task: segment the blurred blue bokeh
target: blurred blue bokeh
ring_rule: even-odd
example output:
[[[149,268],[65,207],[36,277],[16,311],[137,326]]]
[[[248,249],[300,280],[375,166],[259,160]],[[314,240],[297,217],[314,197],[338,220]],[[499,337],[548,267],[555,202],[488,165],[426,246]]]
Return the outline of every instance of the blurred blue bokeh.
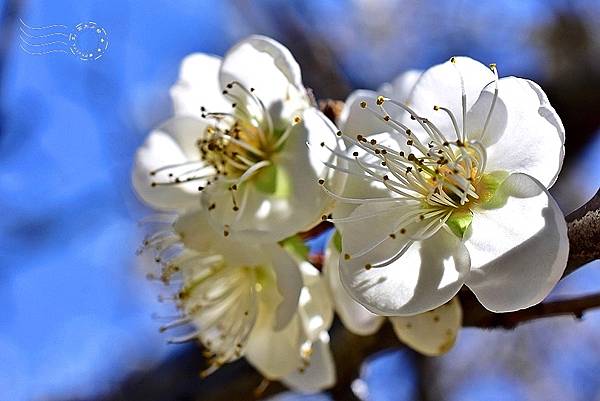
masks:
[[[0,220],[0,295],[4,309],[0,317],[0,399],[9,401],[71,397],[89,398],[112,389],[126,374],[158,364],[170,352],[151,315],[164,309],[156,300],[157,288],[144,280],[145,272],[135,254],[141,234],[136,222],[150,212],[137,202],[129,183],[133,153],[151,128],[172,113],[167,90],[176,79],[180,60],[193,50],[222,55],[231,44],[250,33],[266,33],[286,42],[285,25],[271,15],[286,15],[313,40],[326,42],[349,87],[375,87],[407,68],[423,68],[458,53],[500,64],[502,75],[514,74],[545,80],[549,74],[544,56],[535,41],[534,29],[548,22],[568,2],[554,1],[503,2],[485,1],[412,2],[355,0],[288,2],[274,0],[253,2],[250,13],[234,1],[119,1],[65,0],[20,2],[5,0],[0,5],[4,12],[1,29],[9,45],[0,58],[0,206],[3,216]],[[600,355],[591,351],[600,347],[600,318],[596,312],[577,324],[561,319],[536,323],[510,333],[465,330],[455,350],[439,361],[438,384],[449,400],[533,400],[556,391],[559,399],[589,400],[599,396]],[[81,22],[94,21],[106,29],[110,42],[107,54],[91,63],[66,54],[31,55],[19,49],[18,30],[12,10],[30,26],[64,24],[71,27]],[[412,359],[402,352],[393,352],[364,366],[362,381],[373,401],[413,399],[416,379]],[[600,153],[598,139],[564,175],[580,190],[579,198],[563,200],[570,210],[597,189],[600,178],[595,167]],[[600,273],[588,268],[561,284],[559,295],[599,289]],[[486,360],[479,352],[496,344],[503,344],[504,366],[492,352]],[[582,13],[600,14],[598,3],[590,0],[576,3]],[[512,350],[527,350],[527,360],[516,367]],[[301,399],[326,401],[325,395]],[[517,369],[530,373],[535,385]],[[292,400],[287,395],[276,400]]]

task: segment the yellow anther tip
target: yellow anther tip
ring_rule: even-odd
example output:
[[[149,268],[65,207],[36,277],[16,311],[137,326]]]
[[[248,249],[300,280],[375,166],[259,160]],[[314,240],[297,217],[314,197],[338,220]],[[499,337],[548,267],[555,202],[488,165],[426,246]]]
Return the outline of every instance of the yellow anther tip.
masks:
[[[361,101],[360,103],[360,107],[364,109],[365,108],[367,107],[367,102],[365,101]]]
[[[383,104],[385,100],[383,96],[378,96],[376,101],[377,105],[381,105]]]

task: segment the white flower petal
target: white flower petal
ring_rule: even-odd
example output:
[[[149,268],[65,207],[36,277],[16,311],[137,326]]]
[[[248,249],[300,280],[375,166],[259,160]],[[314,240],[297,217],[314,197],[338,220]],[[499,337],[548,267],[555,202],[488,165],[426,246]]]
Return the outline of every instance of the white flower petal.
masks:
[[[346,163],[338,163],[343,168],[347,168],[355,174],[348,174],[338,171],[334,174],[346,176],[345,182],[340,195],[348,198],[359,199],[386,198],[390,198],[390,191],[381,182],[368,180],[364,178],[364,172],[356,162],[350,162]],[[392,134],[385,132],[368,137],[376,140],[378,144],[386,146],[396,151],[402,150],[406,152],[408,150],[406,146],[398,143]],[[348,217],[359,204],[355,203],[348,203],[341,201],[337,201],[332,212],[333,217]],[[353,144],[345,153],[349,155],[356,151],[359,151],[361,161],[364,165],[371,164],[380,164],[382,160],[366,152]],[[326,185],[331,191],[331,181],[328,181]]]
[[[287,375],[297,370],[299,366],[299,350],[302,342],[300,324],[300,319],[296,316],[283,330],[277,331],[273,331],[274,310],[266,310],[263,303],[255,326],[250,336],[246,345],[244,354],[249,363],[255,367],[263,376],[270,380],[278,380]]]
[[[469,114],[469,135],[471,139],[481,140],[487,151],[487,171],[500,170],[524,173],[534,177],[548,188],[554,183],[561,168],[564,155],[564,145],[565,137],[564,128],[560,119],[540,87],[532,81],[513,77],[499,79],[499,93],[490,122],[482,139],[481,134],[493,97],[494,84],[488,86]]]
[[[486,308],[494,312],[504,312],[517,310],[537,304],[545,298],[561,277],[566,265],[569,247],[566,222],[560,209],[543,185],[531,177],[524,174],[513,174],[507,178],[498,191],[500,195],[509,196],[501,208],[476,210],[465,244],[470,254],[472,265],[467,284]]]
[[[469,110],[479,97],[481,91],[486,85],[494,80],[494,76],[489,68],[477,61],[467,57],[454,57],[455,62],[448,61],[427,69],[420,77],[416,83],[408,100],[408,105],[414,109],[417,114],[430,120],[445,134],[448,140],[457,140],[453,127],[447,114],[442,111],[433,111],[435,105],[450,109],[455,117],[460,130],[462,130],[462,103],[461,74],[466,97],[466,108],[465,112]],[[422,135],[422,129],[414,122],[407,119],[406,122],[417,135]]]
[[[360,102],[365,101],[373,108],[376,103],[378,93],[368,90],[356,90],[349,95],[345,102],[341,113],[338,119],[338,125],[341,131],[346,135],[355,138],[357,134],[364,135],[370,135],[383,132],[389,132],[391,129],[389,125],[379,119],[369,111],[360,107]]]
[[[274,329],[277,331],[282,329],[289,324],[290,321],[298,310],[298,302],[303,283],[302,277],[298,263],[278,244],[266,244],[261,247],[264,252],[269,255],[276,277],[278,290],[282,298],[281,302],[278,306],[276,312]]]
[[[423,72],[422,70],[416,70],[409,70],[401,74],[390,83],[386,83],[381,86],[378,91],[384,96],[400,102],[406,102],[411,95],[414,87]]]
[[[352,221],[336,221],[336,226],[342,237],[343,253],[352,256],[362,254],[368,249],[381,243],[392,235],[396,235],[395,242],[399,248],[411,241],[408,234],[413,233],[421,227],[418,216],[422,210],[421,205],[390,201],[388,202],[364,203],[355,208],[348,218]],[[408,231],[402,236],[398,231],[403,228]]]
[[[339,253],[335,248],[331,240],[326,248],[325,261],[323,267],[323,273],[327,280],[337,312],[342,322],[347,329],[352,332],[359,335],[371,335],[378,331],[385,319],[383,317],[373,314],[352,298],[343,287],[340,280],[339,265]]]
[[[273,266],[274,274],[277,273],[276,261],[281,263],[281,259],[272,257],[274,252],[268,252],[261,248],[259,244],[249,241],[240,242],[230,237],[225,237],[221,231],[215,231],[209,222],[208,211],[204,208],[197,208],[191,211],[181,214],[174,223],[174,231],[180,235],[182,244],[187,248],[202,253],[212,253],[224,256],[227,264],[240,267],[257,266]],[[293,270],[289,277],[294,278]],[[271,278],[275,279],[278,277],[274,276]]]
[[[334,361],[329,346],[329,337],[326,331],[323,331],[318,340],[313,343],[312,348],[313,349],[309,365],[301,371],[293,371],[282,379],[283,383],[295,391],[303,393],[313,393],[321,391],[331,387],[335,384],[336,376]]]
[[[430,356],[435,356],[443,354],[450,350],[455,343],[456,337],[462,325],[462,310],[458,298],[455,297],[449,302],[433,310],[424,313],[411,316],[401,317],[390,317],[394,330],[399,339],[413,349],[423,354]]]
[[[387,266],[365,270],[365,263],[373,264],[391,259],[402,247],[398,246],[400,239],[389,239],[365,256],[348,260],[341,258],[340,265],[341,281],[352,297],[376,314],[395,316],[410,315],[427,311],[444,304],[455,295],[463,284],[470,265],[468,253],[456,236],[441,228],[436,234],[425,240],[416,242],[410,246],[400,258]],[[376,228],[365,224],[362,228],[365,236],[371,235]]]
[[[152,183],[168,182],[173,180],[168,175],[169,171],[163,171],[152,176],[151,172],[164,166],[181,164],[193,160],[199,160],[199,156],[195,150],[195,142],[202,134],[207,126],[202,121],[188,117],[176,117],[169,120],[160,127],[151,132],[144,143],[137,151],[133,175],[133,185],[137,193],[144,201],[154,208],[170,210],[192,207],[199,205],[198,182],[185,183],[174,185],[162,185],[152,186]],[[185,171],[185,168],[176,171]]]
[[[288,49],[274,40],[263,36],[251,36],[232,47],[224,57],[220,73],[220,80],[222,89],[232,81],[239,81],[248,88],[255,88],[255,93],[263,102],[276,122],[282,114],[286,115],[299,107],[308,105],[305,90],[302,85],[300,67]],[[295,103],[295,108],[283,103]],[[288,108],[287,112],[282,111]]]
[[[216,208],[210,213],[218,229],[227,223],[236,237],[241,240],[247,238],[254,241],[269,242],[279,241],[314,226],[333,205],[332,199],[323,191],[318,183],[318,179],[329,173],[321,161],[321,157],[329,157],[329,151],[319,145],[322,141],[335,148],[336,140],[330,124],[318,110],[311,108],[304,111],[301,122],[292,127],[292,131],[282,151],[273,156],[272,161],[279,172],[285,176],[289,187],[289,193],[285,195],[271,194],[259,190],[254,183],[255,177],[236,193],[241,209],[237,212],[233,211],[232,197],[228,188],[230,184],[215,184],[203,191],[203,201],[205,205],[216,204]],[[331,185],[339,187],[340,176]],[[306,141],[311,141],[311,146],[307,148]]]
[[[222,94],[219,79],[219,72],[221,64],[221,58],[216,56],[200,53],[194,53],[185,57],[181,64],[178,82],[170,89],[175,115],[186,115],[201,118],[201,107],[205,107],[209,111],[214,112],[229,111],[231,108],[231,103],[226,101]]]
[[[298,311],[306,338],[310,341],[315,341],[323,330],[328,330],[333,320],[333,305],[331,301],[331,297],[325,279],[314,266],[304,261],[300,266],[305,286],[300,294],[299,307]]]

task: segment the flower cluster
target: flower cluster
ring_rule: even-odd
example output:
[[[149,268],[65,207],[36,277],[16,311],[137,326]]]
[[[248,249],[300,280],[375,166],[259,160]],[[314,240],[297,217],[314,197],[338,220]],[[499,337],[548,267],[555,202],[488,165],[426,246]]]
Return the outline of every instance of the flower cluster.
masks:
[[[153,253],[161,271],[149,275],[163,282],[180,315],[160,329],[185,332],[172,336],[170,342],[197,340],[203,345],[208,363],[205,376],[226,363],[244,357],[269,380],[280,380],[297,391],[315,392],[335,384],[335,368],[329,346],[329,331],[335,310],[346,327],[359,335],[375,334],[387,316],[401,342],[426,355],[439,355],[451,349],[463,320],[457,293],[465,283],[487,309],[502,313],[539,303],[555,285],[565,268],[568,249],[565,220],[547,189],[557,178],[564,152],[564,129],[542,90],[534,82],[512,77],[499,79],[495,64],[488,68],[469,58],[456,58],[423,72],[409,71],[377,92],[361,90],[350,95],[335,126],[317,108],[302,83],[299,65],[284,46],[267,37],[253,36],[236,44],[223,58],[201,54],[189,55],[182,63],[179,80],[171,90],[175,115],[151,133],[137,153],[133,176],[134,189],[144,202],[172,217],[144,240],[143,250]],[[322,271],[308,262],[298,234],[325,222],[333,223],[335,230],[326,248]]]

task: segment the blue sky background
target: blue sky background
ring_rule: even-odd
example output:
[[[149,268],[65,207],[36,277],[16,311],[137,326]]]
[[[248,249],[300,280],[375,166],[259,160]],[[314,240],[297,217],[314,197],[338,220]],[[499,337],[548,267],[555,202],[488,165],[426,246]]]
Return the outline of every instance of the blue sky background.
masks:
[[[34,0],[18,3],[18,15],[31,26],[62,24],[72,27],[81,22],[94,21],[106,29],[110,42],[107,54],[95,62],[84,62],[68,54],[30,55],[20,49],[16,26],[0,25],[9,45],[1,59],[0,92],[0,293],[0,401],[87,398],[112,389],[126,374],[155,366],[171,354],[174,346],[167,346],[151,314],[170,312],[155,300],[159,289],[145,280],[141,260],[134,255],[142,234],[136,222],[150,212],[138,203],[129,184],[133,152],[151,128],[171,114],[167,88],[176,80],[180,59],[194,50],[221,55],[236,41],[251,33],[265,33],[286,42],[285,25],[274,16],[285,11],[313,40],[327,44],[349,87],[376,87],[407,68],[423,68],[455,54],[466,54],[488,62],[498,62],[502,75],[516,74],[544,82],[553,78],[549,62],[534,33],[570,3],[561,1],[498,2],[494,1],[402,2],[389,0],[319,1],[255,1],[250,13],[240,12],[232,1]],[[543,400],[547,399],[590,400],[600,397],[600,365],[600,316],[596,311],[577,324],[568,318],[540,321],[511,332],[463,330],[455,350],[429,364],[442,400]],[[362,377],[371,401],[414,399],[416,375],[408,352],[396,351],[374,359],[364,367]],[[598,137],[564,173],[559,183],[570,195],[557,198],[565,210],[572,210],[596,190],[600,182],[600,171],[595,168],[600,152]],[[582,270],[559,286],[557,296],[597,291],[600,286],[600,273],[597,266]],[[572,2],[577,11],[592,21],[600,12],[597,1]],[[8,10],[8,0],[0,0],[0,10]]]

